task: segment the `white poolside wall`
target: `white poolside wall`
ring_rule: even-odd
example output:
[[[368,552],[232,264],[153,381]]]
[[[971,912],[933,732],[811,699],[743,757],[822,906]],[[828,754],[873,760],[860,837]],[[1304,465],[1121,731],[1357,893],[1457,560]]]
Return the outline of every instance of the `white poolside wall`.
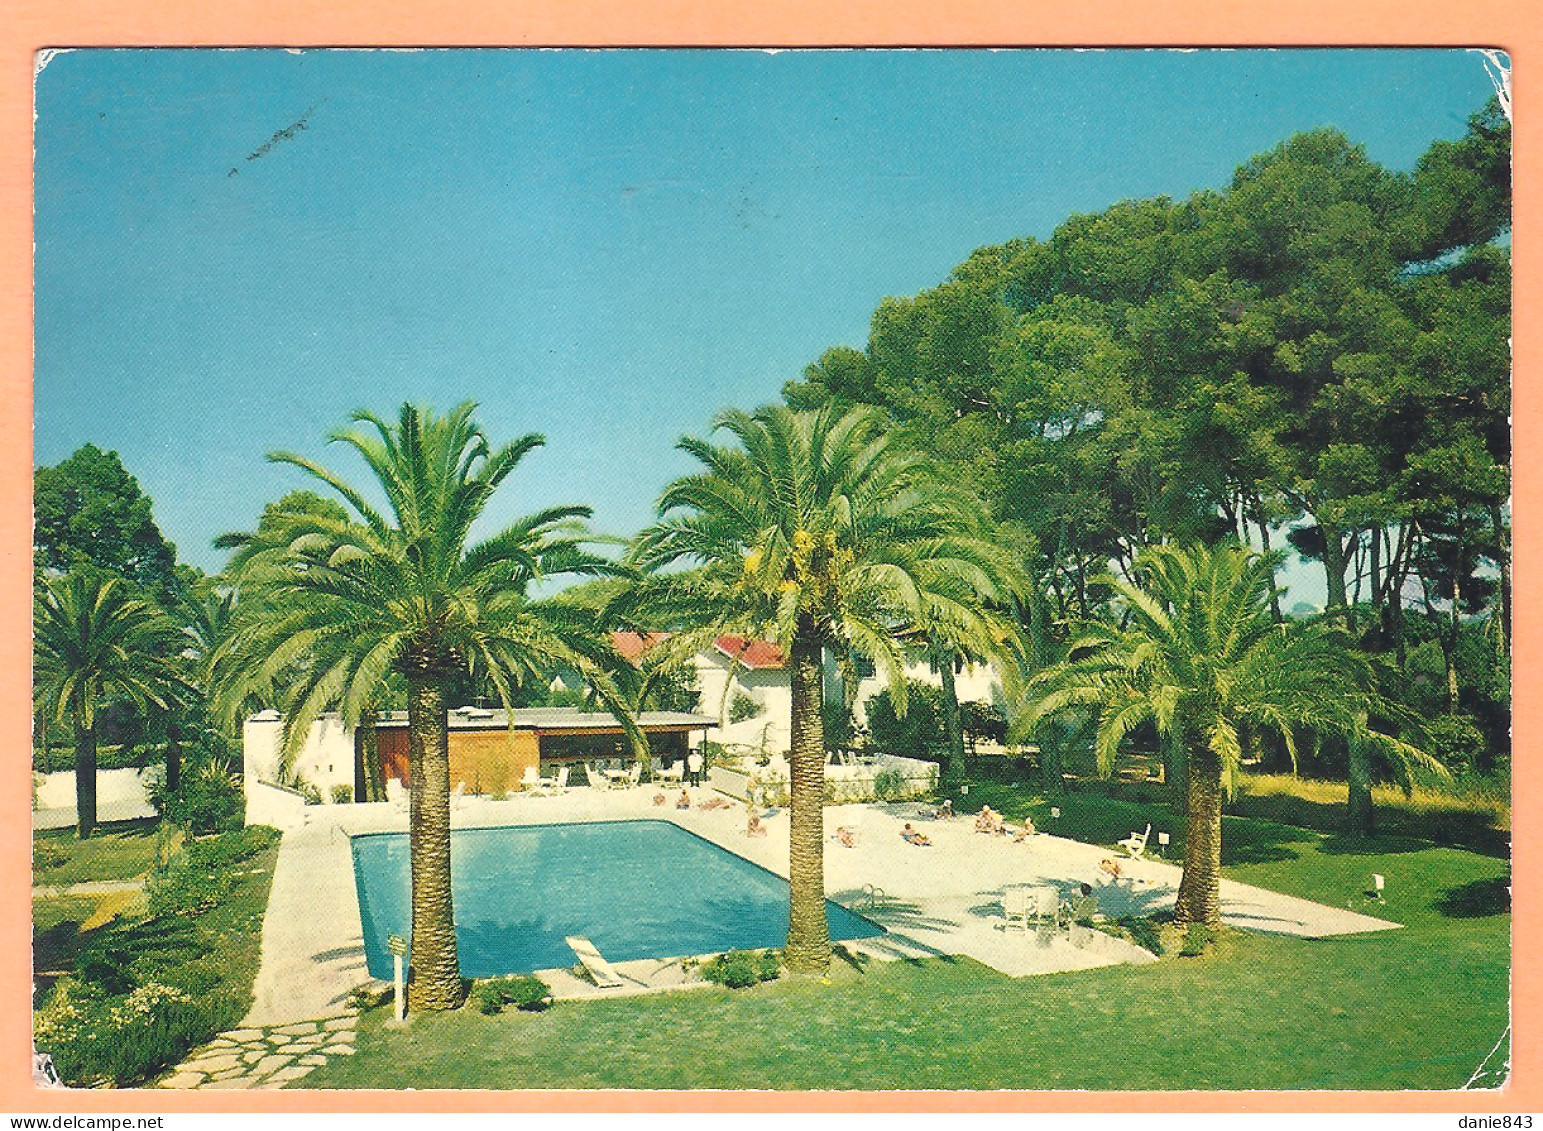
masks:
[[[343,784],[352,790],[354,785],[354,753],[352,736],[336,716],[313,721],[303,747],[295,759],[294,768],[299,777],[317,787],[324,802],[330,802],[333,786]],[[274,712],[263,712],[246,720],[243,726],[243,780],[247,803],[248,823],[275,823],[267,820],[252,820],[253,812],[266,812],[277,803],[268,791],[258,789],[262,784],[277,785],[281,775],[282,722]]]

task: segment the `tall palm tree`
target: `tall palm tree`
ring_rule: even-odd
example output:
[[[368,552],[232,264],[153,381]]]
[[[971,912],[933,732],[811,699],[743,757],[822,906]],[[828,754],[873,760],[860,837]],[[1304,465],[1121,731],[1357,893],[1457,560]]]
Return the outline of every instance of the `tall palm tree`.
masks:
[[[608,679],[591,658],[605,648],[572,617],[552,615],[526,592],[537,579],[564,573],[603,573],[610,567],[582,549],[577,537],[589,508],[559,505],[522,519],[481,542],[470,544],[470,528],[520,459],[545,441],[533,433],[495,449],[472,419],[474,405],[466,402],[440,417],[430,409],[404,405],[394,425],[362,410],[352,418],[367,428],[341,429],[330,437],[361,455],[388,505],[383,512],[340,476],[300,455],[278,452],[268,458],[301,468],[335,492],[352,513],[328,514],[313,506],[268,512],[265,532],[222,537],[220,544],[236,551],[229,572],[240,587],[234,625],[216,660],[225,700],[237,703],[248,691],[286,678],[284,748],[292,756],[320,711],[336,706],[350,727],[376,702],[388,670],[399,672],[406,686],[409,736],[413,1007],[430,1010],[454,1008],[462,996],[451,891],[447,687],[453,676],[467,672],[490,683],[508,708],[515,687],[558,666],[581,670],[631,733],[636,730]]]
[[[750,413],[726,411],[714,423],[734,436],[737,446],[686,437],[679,446],[705,468],[670,484],[659,501],[659,521],[639,536],[630,558],[647,569],[690,563],[695,570],[661,577],[657,587],[674,594],[678,619],[704,636],[727,630],[778,642],[789,657],[791,684],[791,901],[786,963],[794,971],[819,972],[829,968],[830,944],[824,903],[823,816],[825,748],[822,713],[822,651],[871,658],[903,708],[907,643],[934,629],[984,655],[997,656],[1011,629],[985,606],[1007,594],[1012,568],[983,536],[983,514],[976,500],[945,482],[921,455],[892,445],[885,418],[872,410],[797,412],[776,405]]]
[[[1369,663],[1343,635],[1319,624],[1274,622],[1269,606],[1276,560],[1233,544],[1208,548],[1149,547],[1133,570],[1140,585],[1109,579],[1123,624],[1096,625],[1069,647],[1069,658],[1031,678],[1021,729],[1068,709],[1098,712],[1095,752],[1101,773],[1111,773],[1119,742],[1136,727],[1147,722],[1182,755],[1186,768],[1184,865],[1175,911],[1179,923],[1218,923],[1223,790],[1231,790],[1241,760],[1243,728],[1276,731],[1295,762],[1298,731],[1339,735],[1377,750],[1390,760],[1434,766],[1434,761],[1406,742],[1370,729],[1366,718],[1379,708]]]
[[[185,685],[176,667],[182,641],[177,626],[151,604],[131,594],[125,581],[84,569],[60,578],[44,578],[37,592],[34,615],[35,698],[40,708],[59,722],[72,724],[75,744],[77,836],[89,838],[97,822],[97,723],[99,711],[111,701],[124,701],[140,706],[168,707]]]

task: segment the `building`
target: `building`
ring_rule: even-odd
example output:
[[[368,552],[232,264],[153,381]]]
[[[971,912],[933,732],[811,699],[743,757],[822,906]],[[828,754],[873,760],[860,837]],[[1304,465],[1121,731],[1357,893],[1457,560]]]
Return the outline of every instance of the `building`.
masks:
[[[450,782],[465,783],[466,792],[495,796],[518,788],[529,768],[549,777],[565,764],[576,769],[580,763],[631,759],[631,745],[620,723],[609,713],[560,708],[502,710],[462,707],[448,713]],[[266,711],[248,718],[243,729],[244,778],[250,790],[255,783],[277,784],[282,779],[308,782],[329,799],[342,786],[356,799],[364,796],[364,764],[359,752],[360,737],[334,713],[316,719],[288,774],[281,774],[282,721],[277,711]],[[684,756],[714,721],[708,717],[684,712],[646,712],[637,719],[654,755],[668,762]],[[409,784],[407,712],[397,711],[380,714],[374,728],[386,777]]]
[[[697,711],[716,720],[706,733],[708,741],[770,753],[786,752],[791,746],[791,679],[785,655],[777,644],[727,634],[716,638],[712,646],[693,656],[693,686],[698,695]],[[1003,708],[1005,699],[1001,676],[991,664],[966,664],[955,677],[956,695],[960,702],[979,701]],[[612,633],[613,647],[635,665],[646,651],[669,634]],[[869,666],[860,666],[854,713],[859,724],[866,724],[866,703],[887,686]],[[826,699],[839,704],[842,695],[841,678],[832,657],[826,655],[824,678]],[[904,667],[905,678],[940,686],[942,681],[926,662],[914,661]]]

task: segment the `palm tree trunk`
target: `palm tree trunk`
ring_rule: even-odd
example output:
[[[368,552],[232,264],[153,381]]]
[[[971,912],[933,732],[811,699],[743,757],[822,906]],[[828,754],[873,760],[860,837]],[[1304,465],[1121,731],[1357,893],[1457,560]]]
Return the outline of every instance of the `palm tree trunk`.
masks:
[[[1371,788],[1372,776],[1369,752],[1366,744],[1355,735],[1349,735],[1347,829],[1353,836],[1370,837],[1374,830],[1374,820]]]
[[[386,800],[383,763],[380,756],[378,732],[375,725],[375,711],[367,710],[362,714],[359,725],[355,732],[355,755],[356,759],[355,778],[356,799],[368,802],[377,802]]]
[[[75,723],[75,768],[77,823],[77,836],[81,839],[89,838],[97,825],[97,770],[98,758],[97,737],[94,728],[87,728],[77,715]]]
[[[447,708],[443,688],[431,678],[409,676],[410,837],[412,929],[412,982],[409,998],[413,1010],[444,1010],[458,1007],[463,996],[454,925],[451,874]]]
[[[825,751],[822,714],[820,646],[814,634],[801,628],[790,647],[791,683],[790,926],[784,959],[791,972],[824,974],[829,970],[831,950],[825,904],[823,861],[824,823],[823,812]]]
[[[1191,744],[1187,761],[1187,804],[1186,835],[1183,870],[1175,906],[1175,919],[1179,924],[1198,923],[1219,924],[1219,901],[1221,826],[1221,763],[1216,754],[1201,744]]]
[[[936,662],[941,682],[944,731],[950,766],[968,778],[971,768],[966,760],[961,715],[955,680],[954,655],[941,653]]]

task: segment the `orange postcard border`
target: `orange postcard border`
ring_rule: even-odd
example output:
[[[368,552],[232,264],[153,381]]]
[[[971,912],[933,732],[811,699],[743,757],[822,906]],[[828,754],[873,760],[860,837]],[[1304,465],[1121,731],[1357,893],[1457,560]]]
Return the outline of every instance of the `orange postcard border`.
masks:
[[[0,555],[0,734],[10,752],[0,819],[0,900],[13,911],[0,926],[0,1112],[41,1113],[742,1111],[903,1112],[1025,1111],[1513,1113],[1543,1110],[1536,1022],[1540,1014],[1538,848],[1524,835],[1514,846],[1512,1082],[1500,1093],[1376,1092],[1126,1093],[962,1092],[359,1092],[196,1093],[38,1090],[30,1083],[30,816],[28,787],[31,553],[31,111],[35,53],[43,48],[98,46],[1094,46],[1465,46],[1502,48],[1518,73],[1514,103],[1524,124],[1543,104],[1531,91],[1528,66],[1537,31],[1523,4],[1497,0],[1288,0],[1240,4],[1233,0],[1127,0],[1068,5],[1045,0],[860,0],[765,0],[731,5],[709,0],[543,3],[476,0],[429,6],[410,0],[346,0],[326,5],[289,0],[204,6],[195,0],[11,0],[0,28],[0,416]],[[1514,749],[1526,750],[1539,731],[1537,654],[1543,603],[1533,581],[1539,538],[1531,516],[1541,467],[1533,449],[1519,443],[1514,457]],[[1529,239],[1540,201],[1531,173],[1539,145],[1525,125],[1515,133],[1514,308],[1536,310],[1541,284]],[[1514,431],[1523,438],[1540,419],[1535,371],[1543,339],[1526,318],[1517,318],[1514,342]],[[1526,757],[1514,758],[1514,827],[1531,828],[1543,772]]]

